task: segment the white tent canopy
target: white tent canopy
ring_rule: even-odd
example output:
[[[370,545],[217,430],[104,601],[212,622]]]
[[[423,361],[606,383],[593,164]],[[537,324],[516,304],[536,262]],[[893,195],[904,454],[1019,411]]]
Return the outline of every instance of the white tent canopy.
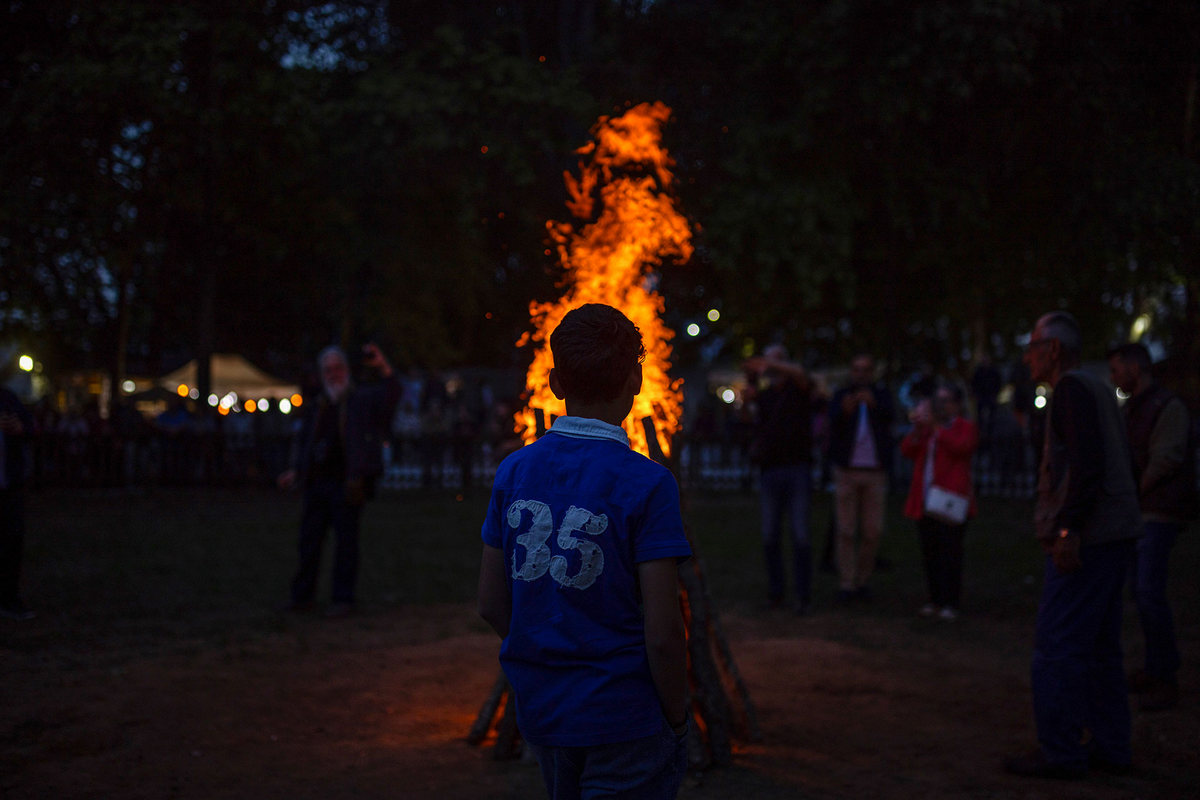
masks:
[[[285,382],[261,370],[238,354],[213,354],[211,361],[211,392],[221,398],[233,391],[241,399],[274,399],[289,398],[300,391],[298,385]],[[197,386],[197,363],[194,359],[157,380],[158,385],[173,392],[182,384],[190,389]]]

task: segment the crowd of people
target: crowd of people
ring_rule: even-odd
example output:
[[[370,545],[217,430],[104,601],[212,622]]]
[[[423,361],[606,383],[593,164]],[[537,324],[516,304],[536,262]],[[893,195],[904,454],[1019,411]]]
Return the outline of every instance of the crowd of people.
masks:
[[[681,519],[677,478],[664,467],[632,452],[620,424],[641,388],[641,335],[631,322],[612,307],[589,305],[568,314],[550,340],[555,360],[548,384],[568,410],[534,446],[521,448],[511,432],[511,406],[496,401],[483,383],[473,400],[397,373],[377,345],[362,349],[363,378],[354,381],[347,352],[331,346],[317,356],[319,384],[309,393],[304,414],[278,432],[277,483],[302,494],[296,570],[285,611],[313,610],[321,551],[331,530],[335,547],[329,617],[354,611],[360,514],[387,468],[387,453],[414,446],[426,465],[449,443],[466,485],[482,438],[498,463],[483,535],[478,610],[502,638],[501,661],[518,697],[518,718],[553,795],[578,796],[581,784],[640,787],[673,797],[684,769],[690,727],[676,568],[692,552]],[[1176,707],[1181,659],[1166,590],[1171,551],[1184,526],[1198,515],[1195,427],[1182,400],[1155,381],[1149,351],[1136,342],[1115,348],[1108,355],[1109,383],[1081,365],[1083,334],[1072,315],[1058,310],[1038,319],[1022,359],[1030,380],[1051,389],[1032,438],[1038,475],[1030,533],[1046,556],[1030,673],[1037,748],[1004,761],[1006,770],[1023,776],[1072,780],[1094,770],[1123,773],[1132,767],[1130,693],[1142,712]],[[836,604],[870,602],[896,448],[912,467],[903,509],[917,537],[929,598],[915,613],[953,623],[963,612],[964,542],[978,509],[972,464],[983,445],[998,441],[1000,373],[985,359],[967,386],[924,368],[893,397],[870,353],[853,357],[845,382],[830,393],[779,344],[745,362],[746,455],[759,482],[766,602],[779,609],[787,597],[789,548],[794,611],[803,616],[813,610],[810,503],[815,475],[833,488],[830,560],[837,572]],[[210,434],[179,402],[152,421],[133,419],[125,408],[103,421],[90,409],[52,420],[27,408],[0,386],[0,615],[20,621],[34,617],[19,594],[26,479],[37,475],[37,442],[52,438],[57,449],[39,457],[78,476],[128,467],[129,445],[152,427],[162,473],[186,477],[222,463],[224,452],[179,449]],[[1126,675],[1120,637],[1125,587],[1131,585],[1145,642],[1143,667]],[[99,424],[110,449],[102,458],[71,447]],[[590,679],[600,669],[619,677],[619,685]],[[589,636],[562,636],[557,618]]]
[[[987,447],[989,463],[1029,470],[1034,454],[1011,458],[995,454],[1011,449],[1026,453],[1030,436],[1042,427],[1033,421],[1032,385],[1025,391],[1019,371],[1006,404],[997,402],[1005,380],[989,359],[982,359],[968,386],[952,377],[940,377],[928,363],[902,384],[895,395],[879,375],[875,357],[862,352],[851,359],[845,382],[831,392],[801,365],[788,360],[786,348],[776,343],[743,364],[746,380],[743,409],[749,430],[747,452],[758,476],[762,511],[761,530],[767,574],[767,602],[773,608],[784,603],[784,520],[791,540],[795,611],[803,615],[811,606],[812,545],[808,511],[814,483],[823,484],[833,495],[829,536],[820,564],[837,570],[839,585],[835,601],[845,603],[871,599],[870,577],[876,568],[888,494],[906,490],[904,514],[917,525],[930,597],[919,613],[952,622],[961,608],[963,541],[967,522],[976,512],[978,452]],[[1001,418],[1014,416],[1016,446],[1008,440]],[[1005,483],[1004,470],[993,470],[994,483]],[[969,407],[977,409],[976,421],[970,418]]]
[[[69,402],[61,407],[47,398],[32,405],[30,482],[34,487],[107,488],[141,486],[269,485],[285,467],[304,412],[285,414],[276,402],[266,412],[202,413],[196,401],[173,396],[157,402],[162,410],[150,412],[127,397],[118,398],[104,414],[96,399]],[[383,443],[385,463],[394,468],[382,484],[389,488],[436,487],[466,488],[486,482],[503,457],[522,444],[513,431],[513,415],[521,401],[514,393],[495,389],[500,379],[447,377],[435,371],[397,370],[401,395]],[[683,485],[723,489],[748,488],[755,472],[753,387],[742,404],[728,406],[710,393],[688,406],[684,429],[676,433],[677,473]],[[1018,370],[1012,377],[996,378],[1014,389],[1004,403],[989,402],[986,395],[971,390],[970,402],[980,409],[981,457],[973,466],[983,477],[982,492],[1015,496],[1032,494],[1033,452],[1029,445],[1040,419],[1032,410],[1032,388]],[[829,450],[829,398],[822,379],[812,377],[813,454],[806,461],[817,469],[810,482],[832,486],[832,474],[826,461]],[[890,444],[885,454],[889,489],[894,491],[906,477],[906,462],[894,458]],[[901,408],[923,388],[911,378],[899,385],[896,405]],[[901,412],[891,424],[891,440],[902,438],[909,422]],[[320,384],[316,379],[304,391],[305,398],[320,398]]]
[[[1006,759],[1005,769],[1018,775],[1064,779],[1083,777],[1090,770],[1124,773],[1131,765],[1130,692],[1140,711],[1164,710],[1178,705],[1179,652],[1166,588],[1171,549],[1187,521],[1197,517],[1196,437],[1183,400],[1155,382],[1148,349],[1132,342],[1109,352],[1109,383],[1081,366],[1082,334],[1073,316],[1062,311],[1045,314],[1031,331],[1023,361],[1029,380],[1049,387],[1048,400],[1030,435],[1037,469],[1036,508],[1030,527],[1046,558],[1031,674],[1038,745],[1031,753]],[[978,513],[972,466],[982,443],[996,443],[1001,426],[1000,374],[988,359],[982,361],[970,381],[977,417],[968,418],[968,388],[925,367],[902,388],[900,405],[877,379],[874,358],[864,353],[852,359],[847,381],[825,402],[815,380],[777,344],[746,362],[747,400],[754,426],[749,452],[759,471],[767,603],[778,608],[785,595],[783,519],[788,516],[796,613],[807,614],[811,606],[812,562],[808,510],[813,458],[824,457],[831,472],[838,604],[868,600],[883,526],[894,430],[902,411],[906,417],[898,451],[913,466],[903,512],[914,524],[929,592],[917,614],[952,622],[962,613],[965,538],[970,520]],[[1121,643],[1122,590],[1131,585],[1144,637],[1145,666],[1126,676]],[[824,448],[814,446],[814,431],[828,431]],[[1114,388],[1126,398],[1119,407]]]
[[[201,413],[196,401],[178,397],[156,401],[161,411],[138,410],[128,397],[119,399],[105,415],[95,399],[68,402],[62,409],[46,397],[30,406],[31,424],[29,480],[35,487],[108,488],[135,486],[214,486],[270,483],[286,467],[295,436],[303,423],[304,411],[284,412],[276,402],[263,412]],[[412,370],[397,377],[402,392],[382,441],[387,462],[419,465],[424,486],[470,486],[484,464],[492,466],[519,444],[512,431],[513,400],[496,397],[485,380],[468,386],[435,373]],[[320,400],[319,380],[303,392],[307,400]]]

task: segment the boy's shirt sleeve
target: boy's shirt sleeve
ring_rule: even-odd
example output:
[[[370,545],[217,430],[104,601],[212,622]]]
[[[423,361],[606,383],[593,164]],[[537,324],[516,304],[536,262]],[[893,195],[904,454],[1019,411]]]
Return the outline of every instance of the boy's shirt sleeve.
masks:
[[[645,514],[640,523],[634,546],[634,563],[674,557],[681,561],[691,556],[692,551],[683,526],[678,487],[672,475],[664,470],[664,474],[650,491],[645,508]]]
[[[502,531],[502,516],[500,512],[501,496],[499,492],[493,489],[486,516],[482,528],[481,534],[484,545],[503,550],[504,546]]]

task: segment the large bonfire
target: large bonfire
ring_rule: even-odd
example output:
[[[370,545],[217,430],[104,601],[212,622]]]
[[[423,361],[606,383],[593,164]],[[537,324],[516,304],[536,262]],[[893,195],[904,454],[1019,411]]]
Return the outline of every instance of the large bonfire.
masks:
[[[601,117],[591,131],[595,139],[580,149],[579,177],[563,173],[570,198],[566,205],[578,222],[547,222],[564,271],[560,284],[566,291],[557,301],[530,304],[532,330],[517,343],[537,345],[526,383],[531,393],[525,408],[516,414],[516,428],[527,444],[539,435],[539,413],[544,429],[566,412],[562,401],[554,397],[548,386],[548,370],[553,366],[548,337],[569,310],[585,303],[605,303],[620,309],[641,330],[647,352],[643,368],[643,389],[624,425],[634,449],[650,456],[653,452],[643,420],[650,419],[664,455],[670,456],[670,439],[680,426],[680,381],[669,378],[672,331],[662,322],[663,298],[655,292],[653,270],[667,261],[686,261],[692,253],[691,234],[687,221],[676,209],[668,191],[673,180],[671,159],[661,143],[661,129],[671,112],[663,103],[642,103],[618,117]]]

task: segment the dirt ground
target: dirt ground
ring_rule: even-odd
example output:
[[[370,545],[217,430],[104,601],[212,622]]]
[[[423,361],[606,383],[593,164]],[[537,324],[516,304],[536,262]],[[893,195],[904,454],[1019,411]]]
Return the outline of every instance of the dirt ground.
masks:
[[[0,798],[38,798],[425,798],[443,800],[544,797],[535,767],[520,761],[495,761],[487,748],[467,745],[464,738],[497,673],[497,642],[462,604],[380,612],[334,621],[315,616],[281,619],[277,632],[219,644],[201,642],[105,651],[102,643],[75,642],[30,653],[0,648],[3,699],[0,703]],[[1033,740],[1027,674],[1029,625],[978,616],[950,624],[831,611],[804,618],[752,610],[722,618],[760,720],[763,741],[739,743],[734,764],[690,777],[682,798],[1192,798],[1200,796],[1200,728],[1194,675],[1185,676],[1184,704],[1174,711],[1134,716],[1138,773],[1067,783],[1029,781],[1008,776],[999,769],[1003,756],[1027,749]],[[19,624],[0,620],[0,643]],[[51,626],[52,620],[38,619],[22,626]],[[1197,664],[1195,652],[1185,652],[1185,663]]]

